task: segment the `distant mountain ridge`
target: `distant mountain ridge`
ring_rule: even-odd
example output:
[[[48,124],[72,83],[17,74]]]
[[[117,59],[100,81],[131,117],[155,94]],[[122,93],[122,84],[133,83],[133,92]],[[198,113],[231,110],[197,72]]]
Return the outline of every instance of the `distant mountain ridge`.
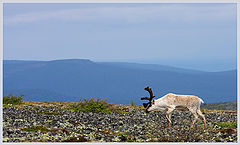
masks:
[[[173,71],[181,73],[207,73],[204,71],[197,70],[191,69],[179,68],[165,65],[153,64],[145,64],[137,63],[121,62],[101,62],[101,64],[109,65],[112,66],[116,66],[125,68],[138,69],[150,70],[161,71]]]
[[[132,101],[138,104],[143,103],[140,99],[141,96],[148,96],[147,92],[143,90],[144,87],[149,86],[153,88],[153,91],[157,98],[169,93],[186,94],[193,94],[203,98],[204,102],[209,103],[236,101],[237,91],[237,70],[233,70],[221,72],[207,72],[173,67],[169,66],[150,64],[127,63],[107,62],[96,62],[86,59],[68,59],[64,60],[42,61],[32,61],[4,60],[3,83],[4,95],[7,95],[11,93],[16,95],[25,94],[24,100],[29,101],[69,101],[77,101],[83,98],[88,98],[92,97],[99,98],[108,98],[109,102],[117,104],[130,104]]]

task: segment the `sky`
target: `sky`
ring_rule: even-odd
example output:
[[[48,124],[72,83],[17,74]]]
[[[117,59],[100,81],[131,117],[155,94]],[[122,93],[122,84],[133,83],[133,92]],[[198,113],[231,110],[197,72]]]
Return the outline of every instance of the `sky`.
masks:
[[[220,71],[236,69],[237,59],[237,27],[236,4],[134,4],[50,4],[9,4],[4,3],[4,18],[3,50],[5,60],[45,60],[68,59],[89,59],[95,61],[107,61],[130,62],[158,64],[209,71]]]

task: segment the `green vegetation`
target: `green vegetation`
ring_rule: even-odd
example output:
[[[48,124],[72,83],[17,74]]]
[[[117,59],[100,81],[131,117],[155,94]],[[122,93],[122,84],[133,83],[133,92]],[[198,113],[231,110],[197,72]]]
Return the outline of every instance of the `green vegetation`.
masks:
[[[45,133],[48,132],[59,132],[60,131],[67,134],[71,134],[70,133],[68,130],[61,128],[48,128],[42,125],[37,125],[39,126],[34,126],[20,129],[24,131],[35,132],[40,131]]]
[[[125,136],[129,136],[131,135],[127,132],[118,132],[116,133],[115,131],[115,135],[122,136],[120,135]]]
[[[133,101],[131,101],[131,106],[136,106],[136,103]]]
[[[121,114],[123,114],[130,113],[117,108],[111,108],[110,111],[113,112]]]
[[[222,127],[233,127],[237,128],[237,122],[221,122],[217,124],[217,126]]]
[[[3,108],[8,108],[10,107],[6,104],[3,104]]]
[[[89,100],[85,99],[83,101],[79,100],[81,101],[77,104],[71,104],[69,109],[74,111],[77,112],[91,112],[96,113],[100,112],[105,113],[112,113],[112,112],[124,114],[122,113],[128,113],[126,112],[121,110],[121,109],[114,107],[105,100],[100,99],[90,98]]]
[[[19,96],[15,96],[11,94],[7,96],[4,96],[3,99],[3,104],[8,104],[17,105],[22,104],[22,98],[24,95]]]
[[[39,131],[43,132],[47,132],[52,131],[47,128],[43,126],[33,126],[31,127],[21,129],[24,131],[35,131],[35,132]]]
[[[84,101],[79,100],[81,101],[79,103],[75,105],[71,104],[70,107],[73,111],[78,112],[91,112],[96,113],[101,112],[106,113],[110,113],[109,109],[108,108],[108,103],[104,100],[92,98],[88,99],[90,100],[84,99]]]

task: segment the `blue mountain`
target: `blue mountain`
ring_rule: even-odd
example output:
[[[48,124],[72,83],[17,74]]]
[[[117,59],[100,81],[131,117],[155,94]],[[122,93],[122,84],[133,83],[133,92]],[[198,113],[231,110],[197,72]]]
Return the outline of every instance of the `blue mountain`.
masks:
[[[96,62],[86,59],[66,59],[65,60],[39,61],[4,60],[3,77],[3,85],[4,95],[14,94],[15,95],[19,95],[24,94],[23,100],[30,101],[40,101],[47,102],[64,101],[69,102],[92,97],[106,99],[111,103],[120,104],[128,104],[133,101],[137,104],[142,104],[140,97],[149,95],[144,89],[144,87],[148,86],[152,87],[154,94],[157,98],[169,93],[197,95],[203,99],[205,103],[212,103],[233,101],[237,101],[237,70],[232,70],[220,72],[207,72],[173,67],[161,65],[146,64],[115,62]]]

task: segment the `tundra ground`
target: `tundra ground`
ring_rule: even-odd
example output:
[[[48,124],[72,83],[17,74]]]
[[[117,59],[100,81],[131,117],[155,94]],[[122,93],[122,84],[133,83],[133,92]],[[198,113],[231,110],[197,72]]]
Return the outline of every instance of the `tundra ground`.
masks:
[[[121,110],[120,112],[105,113],[77,112],[67,109],[70,103],[58,102],[51,103],[35,102],[25,102],[20,105],[5,105],[3,109],[3,142],[237,142],[237,112],[228,110],[212,110],[202,109],[207,121],[207,127],[205,130],[203,123],[199,118],[193,129],[189,128],[190,124],[193,119],[192,113],[188,112],[174,111],[172,115],[172,127],[166,129],[167,121],[164,116],[163,112],[157,111],[146,113],[142,106],[132,105],[111,105]]]

